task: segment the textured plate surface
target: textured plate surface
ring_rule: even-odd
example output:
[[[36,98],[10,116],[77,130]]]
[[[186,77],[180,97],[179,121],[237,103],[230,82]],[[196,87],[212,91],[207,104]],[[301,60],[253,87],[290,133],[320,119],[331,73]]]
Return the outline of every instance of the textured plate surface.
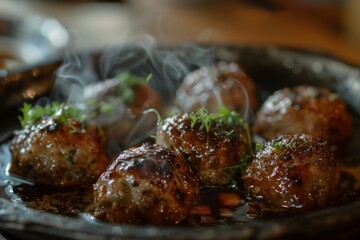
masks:
[[[164,101],[170,99],[185,74],[200,65],[209,65],[215,60],[237,61],[241,63],[256,82],[259,100],[262,101],[275,90],[287,86],[293,86],[304,83],[319,86],[325,86],[337,92],[348,104],[352,112],[354,128],[354,136],[350,146],[349,155],[345,160],[344,164],[356,169],[360,162],[360,149],[357,149],[360,144],[360,71],[357,67],[317,53],[271,47],[231,46],[198,46],[188,45],[183,47],[156,48],[152,49],[144,46],[123,46],[111,49],[100,55],[89,53],[72,56],[68,59],[55,59],[36,66],[30,66],[17,69],[0,76],[0,108],[2,119],[0,126],[0,140],[3,145],[0,156],[0,229],[25,239],[63,238],[80,239],[227,239],[239,238],[244,239],[282,239],[295,238],[302,239],[307,236],[334,239],[340,237],[344,239],[360,235],[360,229],[356,226],[360,219],[360,200],[356,197],[348,203],[322,210],[296,216],[265,220],[257,220],[244,224],[222,225],[207,227],[170,226],[166,227],[115,225],[96,222],[90,215],[84,213],[74,217],[66,217],[61,215],[39,211],[26,207],[21,200],[13,195],[13,186],[18,183],[6,174],[9,156],[6,142],[10,139],[12,130],[18,128],[17,109],[23,100],[31,101],[49,93],[53,87],[55,78],[69,78],[68,73],[81,73],[80,77],[103,79],[114,76],[117,71],[128,70],[143,75],[150,72],[154,73],[155,78],[152,83],[162,94]],[[352,191],[358,191],[355,181]],[[90,67],[90,71],[82,71]]]

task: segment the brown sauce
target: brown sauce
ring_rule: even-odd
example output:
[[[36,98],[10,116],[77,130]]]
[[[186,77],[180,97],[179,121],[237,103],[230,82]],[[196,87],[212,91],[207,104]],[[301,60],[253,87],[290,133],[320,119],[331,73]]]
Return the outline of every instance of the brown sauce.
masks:
[[[77,217],[83,213],[92,214],[93,204],[93,198],[92,187],[82,188],[57,188],[41,186],[37,186],[26,183],[21,183],[7,173],[6,170],[11,158],[10,153],[6,148],[9,144],[3,144],[0,154],[0,196],[29,208],[70,217]],[[261,220],[265,221],[294,216],[298,214],[305,214],[300,211],[297,213],[292,213],[277,211],[266,205],[260,202],[254,202],[247,199],[246,195],[241,189],[227,188],[207,188],[202,190],[201,201],[191,209],[189,217],[181,224],[195,226],[208,226],[222,224],[245,224],[252,221]],[[342,170],[342,195],[332,207],[360,200],[360,165],[352,165],[341,162],[340,166]]]

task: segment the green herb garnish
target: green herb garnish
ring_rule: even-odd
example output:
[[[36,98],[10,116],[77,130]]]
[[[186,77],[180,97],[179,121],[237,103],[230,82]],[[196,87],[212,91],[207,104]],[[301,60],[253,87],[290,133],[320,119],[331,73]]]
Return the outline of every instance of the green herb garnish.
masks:
[[[284,151],[288,149],[293,150],[296,148],[296,143],[294,142],[284,143],[280,141],[277,141],[272,143],[272,147],[276,149],[283,149]]]
[[[252,154],[249,154],[242,158],[239,164],[229,167],[227,167],[220,169],[228,178],[230,183],[229,186],[235,187],[237,186],[237,182],[235,179],[237,176],[242,175],[244,174],[245,168],[249,163],[250,163]]]
[[[145,81],[148,83],[152,80],[153,76],[153,74],[151,73],[146,77]]]
[[[138,85],[148,84],[154,75],[150,74],[145,78],[131,74],[128,72],[124,72],[119,75],[115,78],[118,82],[118,85],[116,86],[115,95],[116,93],[118,100],[117,98],[116,102],[124,103],[128,103],[133,101],[135,94],[134,90],[133,88]]]
[[[153,74],[151,73],[145,78],[144,78],[140,76],[134,75],[128,72],[125,72],[120,74],[115,78],[118,80],[119,84],[119,86],[124,87],[133,87],[140,84],[145,84],[150,82],[153,77]]]
[[[209,113],[206,108],[202,107],[196,110],[189,114],[189,117],[191,121],[191,127],[193,127],[197,124],[200,123],[206,130],[208,132],[213,124],[217,124],[228,127],[241,126],[248,128],[248,126],[242,118],[241,115],[234,111],[229,111],[226,107],[222,106],[220,106],[218,112],[219,113]]]
[[[75,157],[77,150],[70,150],[68,153],[67,158],[66,156],[66,160],[72,164],[76,163],[75,162]]]
[[[288,142],[280,141],[282,140],[278,141],[274,140],[276,141],[269,142],[268,145],[269,146],[275,149],[277,157],[279,158],[283,158],[290,152],[288,151],[292,151],[296,149],[296,142],[292,141]]]
[[[256,143],[255,148],[255,150],[256,152],[261,150],[265,149],[265,144],[263,143]]]
[[[216,120],[216,116],[212,114],[209,114],[208,110],[204,107],[202,107],[198,109],[189,114],[189,117],[191,121],[191,128],[192,128],[198,123],[205,127],[206,131],[209,131],[212,123]]]
[[[110,88],[107,94],[112,97],[105,96],[104,99],[99,99],[95,97],[86,100],[86,104],[89,106],[93,106],[98,107],[98,111],[102,114],[112,115],[116,113],[119,106],[125,104],[130,104],[134,101],[135,97],[135,91],[134,87],[140,85],[148,84],[151,80],[153,78],[153,74],[149,74],[146,78],[134,75],[128,72],[124,72],[115,77],[116,85]]]
[[[280,142],[275,142],[273,145],[273,147],[277,148],[275,149],[279,149],[284,145]]]
[[[87,119],[86,115],[82,113],[80,109],[70,106],[68,106],[58,102],[53,102],[45,107],[37,105],[35,107],[28,103],[24,103],[23,107],[19,110],[22,112],[22,116],[18,116],[23,129],[25,126],[34,124],[40,119],[44,116],[48,116],[61,123],[65,123],[68,122],[69,118],[76,120],[82,123]]]
[[[245,132],[246,136],[248,140],[249,152],[253,152],[252,145],[252,140],[249,126],[243,119],[240,114],[235,111],[231,111],[224,106],[219,106],[218,113],[209,113],[206,108],[202,107],[196,110],[189,114],[189,117],[191,121],[191,127],[193,128],[196,124],[200,123],[202,127],[204,127],[207,132],[209,132],[212,125],[217,124],[221,126],[225,126],[229,128],[232,128],[236,126],[241,126]],[[229,135],[228,136],[235,132],[234,130],[231,130],[225,134]]]
[[[206,131],[210,131],[211,127],[216,124],[217,125],[224,126],[230,130],[225,133],[227,135],[236,134],[234,127],[240,126],[243,130],[246,135],[247,142],[242,143],[248,145],[247,155],[239,156],[240,161],[238,165],[227,167],[220,169],[228,178],[230,183],[229,185],[234,187],[237,186],[237,181],[234,179],[238,176],[243,174],[245,167],[250,161],[253,153],[252,144],[252,140],[250,130],[248,125],[243,119],[240,114],[234,111],[231,111],[224,106],[220,106],[217,113],[210,113],[203,107],[200,108],[193,112],[188,115],[191,121],[191,127],[193,127],[197,124],[201,124],[200,128],[201,127],[205,128]]]
[[[156,114],[157,118],[157,124],[159,125],[163,124],[164,120],[162,118],[160,114],[156,109],[152,108],[151,108],[149,109],[148,109],[144,111],[143,110],[143,114],[147,114],[152,113]]]

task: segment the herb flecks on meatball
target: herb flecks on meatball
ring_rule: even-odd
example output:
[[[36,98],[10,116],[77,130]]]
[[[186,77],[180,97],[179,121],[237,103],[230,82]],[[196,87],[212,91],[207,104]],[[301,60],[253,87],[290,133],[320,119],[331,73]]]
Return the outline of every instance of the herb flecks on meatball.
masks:
[[[139,147],[134,147],[124,151],[118,157],[101,176],[94,186],[94,201],[95,209],[94,214],[97,218],[114,223],[145,224],[152,224],[161,225],[178,223],[187,217],[192,206],[197,203],[199,196],[199,182],[189,168],[183,157],[159,145],[145,144]]]
[[[248,126],[243,120],[239,114],[224,107],[220,107],[218,113],[209,113],[204,107],[190,113],[179,113],[165,119],[158,125],[156,137],[157,143],[178,151],[184,155],[191,168],[198,177],[203,186],[226,186],[235,184],[237,178],[241,173],[242,168],[248,161],[252,151],[251,137]]]
[[[14,132],[14,137],[10,146],[12,157],[10,172],[11,173],[28,179],[36,184],[48,185],[60,187],[92,185],[109,164],[109,161],[103,150],[103,139],[98,129],[87,124],[86,117],[76,108],[71,107],[55,102],[51,103],[53,104],[44,107],[38,106],[33,107],[26,103],[22,109],[23,114],[20,118],[23,128]]]
[[[268,204],[275,209],[280,209],[290,211],[304,211],[317,209],[326,207],[335,201],[339,194],[340,172],[334,156],[327,143],[316,137],[303,134],[297,134],[293,135],[283,135],[271,141],[266,143],[257,149],[255,156],[251,163],[246,166],[245,174],[243,175],[244,187],[252,197]]]

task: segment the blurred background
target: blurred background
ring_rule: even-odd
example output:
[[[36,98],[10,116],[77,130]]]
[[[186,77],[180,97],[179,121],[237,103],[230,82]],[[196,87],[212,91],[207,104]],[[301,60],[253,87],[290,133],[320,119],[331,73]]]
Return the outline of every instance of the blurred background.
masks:
[[[0,68],[10,68],[16,64],[34,62],[66,50],[97,49],[105,48],[112,45],[137,41],[144,38],[150,38],[158,44],[172,44],[188,42],[203,42],[233,44],[260,45],[273,45],[304,49],[328,53],[351,63],[360,65],[360,1],[356,0],[224,0],[127,0],[120,1],[52,0],[0,0]]]

